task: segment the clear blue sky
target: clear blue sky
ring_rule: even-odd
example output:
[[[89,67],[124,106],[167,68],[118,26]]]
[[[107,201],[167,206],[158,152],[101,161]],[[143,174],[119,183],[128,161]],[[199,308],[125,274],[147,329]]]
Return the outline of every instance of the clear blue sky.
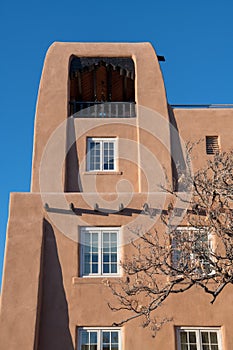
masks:
[[[180,0],[149,0],[139,1],[135,0],[101,1],[77,1],[31,0],[13,1],[2,0],[0,7],[0,34],[1,40],[0,63],[0,162],[1,166],[0,179],[0,279],[3,259],[10,192],[29,192],[30,184],[34,115],[38,88],[45,52],[53,41],[82,41],[92,42],[101,41],[126,42],[149,41],[153,44],[158,54],[166,56],[166,62],[161,64],[164,76],[169,104],[204,103],[233,103],[233,22],[232,18],[233,4],[232,0],[198,0],[194,1]]]

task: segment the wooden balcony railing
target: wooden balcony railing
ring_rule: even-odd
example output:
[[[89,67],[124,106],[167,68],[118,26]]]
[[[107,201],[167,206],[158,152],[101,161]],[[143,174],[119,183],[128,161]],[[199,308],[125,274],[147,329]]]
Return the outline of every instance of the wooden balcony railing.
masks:
[[[70,114],[77,118],[131,118],[136,117],[136,113],[135,102],[90,102],[70,101]]]

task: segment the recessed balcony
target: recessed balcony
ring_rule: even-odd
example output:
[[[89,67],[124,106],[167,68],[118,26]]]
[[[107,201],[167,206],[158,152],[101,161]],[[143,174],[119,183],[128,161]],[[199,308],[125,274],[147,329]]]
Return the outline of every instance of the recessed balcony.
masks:
[[[135,103],[135,74],[134,63],[131,58],[113,57],[81,57],[83,58],[73,57],[71,61],[70,70],[70,96],[69,101],[70,107],[69,114],[81,118],[132,118],[136,116]]]

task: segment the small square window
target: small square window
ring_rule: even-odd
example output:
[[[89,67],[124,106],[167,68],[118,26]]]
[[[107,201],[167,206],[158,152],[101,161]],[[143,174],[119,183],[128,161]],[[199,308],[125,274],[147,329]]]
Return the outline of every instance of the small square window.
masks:
[[[220,151],[219,142],[219,137],[217,136],[206,136],[206,152],[208,155],[212,155],[218,153]]]
[[[116,138],[88,138],[87,141],[87,171],[115,171],[116,169]]]
[[[201,328],[183,327],[179,327],[177,330],[177,338],[178,350],[220,350],[222,349],[221,340],[221,333],[219,328],[204,328],[206,327]]]
[[[81,276],[94,276],[119,275],[119,228],[98,228],[100,227],[92,228],[81,228]]]

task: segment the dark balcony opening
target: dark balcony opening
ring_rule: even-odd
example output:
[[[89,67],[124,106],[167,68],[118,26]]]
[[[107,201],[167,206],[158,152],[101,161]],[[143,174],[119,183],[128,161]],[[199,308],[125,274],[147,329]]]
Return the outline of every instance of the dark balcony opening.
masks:
[[[82,58],[74,57],[71,62],[70,69],[70,115],[74,115],[76,117],[102,118],[115,117],[135,117],[135,74],[134,63],[131,58],[105,58],[101,57],[95,58]]]

